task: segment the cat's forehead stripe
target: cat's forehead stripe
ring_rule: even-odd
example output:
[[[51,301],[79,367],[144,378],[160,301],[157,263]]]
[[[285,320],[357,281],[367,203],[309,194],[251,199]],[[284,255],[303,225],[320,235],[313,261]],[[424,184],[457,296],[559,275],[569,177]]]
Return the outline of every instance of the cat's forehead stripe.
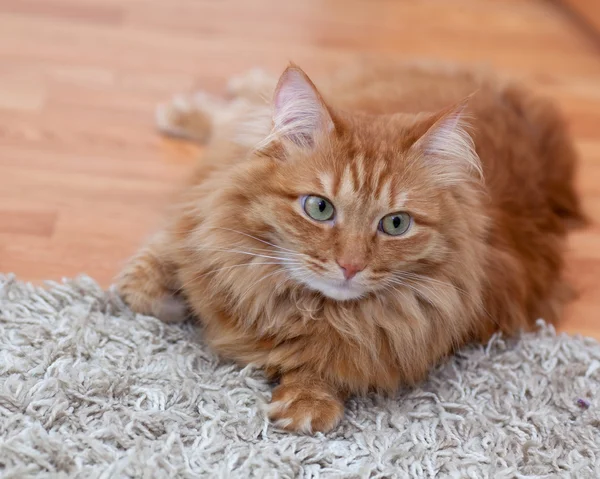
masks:
[[[384,199],[393,204],[394,186],[393,176],[389,166],[386,162],[380,160],[377,164],[376,175],[374,180],[376,185],[373,194],[380,199]]]
[[[408,200],[408,193],[405,191],[401,191],[396,194],[393,200],[392,207],[400,209],[405,207]]]
[[[382,161],[377,161],[373,166],[372,170],[371,181],[371,188],[377,195],[380,190],[382,186],[382,181],[386,175],[384,175],[387,165]]]
[[[332,174],[328,172],[321,172],[318,176],[319,182],[325,194],[329,198],[334,198],[334,178]]]
[[[318,181],[325,195],[330,198],[348,197],[352,198],[360,195],[366,201],[373,199],[385,204],[387,208],[395,208],[400,209],[404,207],[407,199],[406,191],[397,191],[393,176],[388,163],[382,160],[377,160],[367,165],[364,155],[358,155],[343,166],[338,172],[320,172],[317,176]]]
[[[354,192],[359,192],[361,189],[361,178],[359,177],[359,173],[357,163],[358,162],[354,161],[349,164],[353,187]]]
[[[387,162],[381,159],[373,161],[368,165],[364,155],[357,155],[339,170],[318,173],[317,179],[325,195],[331,198],[364,196],[364,200],[374,199],[386,204],[390,208],[394,207],[398,208],[403,206],[406,200],[405,192],[397,194],[393,172]]]
[[[364,163],[365,159],[364,155],[360,154],[355,158],[356,172],[357,170],[357,176],[359,184],[364,184],[366,177],[366,172]]]
[[[376,197],[383,202],[386,202],[388,207],[392,207],[393,203],[393,199],[392,184],[391,179],[386,179],[388,180],[384,181],[380,190]]]
[[[347,164],[344,168],[341,175],[338,185],[337,190],[337,194],[341,196],[353,196],[356,192],[356,190],[352,173],[350,164]]]

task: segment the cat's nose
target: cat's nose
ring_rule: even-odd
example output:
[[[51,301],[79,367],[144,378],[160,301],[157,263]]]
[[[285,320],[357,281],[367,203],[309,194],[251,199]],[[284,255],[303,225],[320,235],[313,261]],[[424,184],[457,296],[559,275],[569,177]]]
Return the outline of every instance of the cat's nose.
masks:
[[[356,262],[350,262],[338,261],[338,264],[342,270],[345,279],[348,280],[352,279],[357,273],[361,271],[365,268],[365,264],[363,264]]]

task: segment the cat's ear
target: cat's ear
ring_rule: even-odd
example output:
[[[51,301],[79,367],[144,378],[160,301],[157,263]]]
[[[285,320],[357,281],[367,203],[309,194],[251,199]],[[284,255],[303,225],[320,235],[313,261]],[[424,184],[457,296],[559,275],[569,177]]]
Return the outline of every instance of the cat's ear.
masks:
[[[424,163],[431,168],[432,172],[441,182],[452,183],[463,180],[467,177],[477,177],[481,179],[483,175],[481,164],[475,149],[474,142],[467,129],[468,125],[465,110],[471,97],[470,96],[456,105],[445,109],[429,118],[426,122],[426,131],[413,145],[411,149],[416,152]]]
[[[319,92],[306,74],[298,66],[290,65],[282,74],[275,90],[273,102],[273,120],[274,132],[279,139],[288,141],[295,145],[302,147],[312,147],[318,135],[331,133],[335,128],[331,115]]]

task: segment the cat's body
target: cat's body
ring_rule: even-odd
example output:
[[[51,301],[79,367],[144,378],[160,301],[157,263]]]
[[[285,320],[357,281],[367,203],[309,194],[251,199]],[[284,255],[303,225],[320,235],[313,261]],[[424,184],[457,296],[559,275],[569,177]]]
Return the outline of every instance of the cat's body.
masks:
[[[562,120],[551,104],[516,86],[467,72],[414,67],[370,67],[347,72],[321,89],[324,101],[299,68],[287,69],[276,88],[273,119],[270,106],[259,99],[272,94],[276,81],[254,74],[234,84],[237,98],[224,104],[203,98],[163,113],[163,126],[179,134],[203,139],[212,128],[209,148],[164,230],[133,258],[119,279],[119,290],[135,310],[168,319],[181,318],[183,310],[175,295],[181,295],[204,326],[205,338],[220,354],[244,364],[255,363],[279,381],[268,414],[284,428],[307,431],[328,430],[341,418],[345,397],[372,389],[389,392],[420,380],[440,358],[469,341],[484,340],[497,329],[510,333],[531,327],[539,316],[555,322],[569,291],[562,278],[564,241],[569,225],[583,221],[573,183],[575,157]],[[462,125],[466,117],[477,156]],[[330,205],[334,212],[330,218],[320,217]]]

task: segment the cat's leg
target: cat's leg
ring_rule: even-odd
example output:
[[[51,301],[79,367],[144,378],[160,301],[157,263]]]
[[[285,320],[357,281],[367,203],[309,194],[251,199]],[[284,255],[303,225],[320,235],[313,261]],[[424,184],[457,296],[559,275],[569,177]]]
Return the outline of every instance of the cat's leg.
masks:
[[[347,395],[335,387],[304,372],[292,372],[282,376],[280,384],[274,389],[271,402],[268,408],[268,415],[275,425],[287,430],[304,433],[327,432],[336,426],[344,415],[344,401]]]
[[[116,283],[117,291],[134,312],[155,316],[168,323],[180,322],[186,319],[188,311],[185,301],[177,294],[176,267],[168,258],[168,238],[162,233],[155,236],[132,257],[117,278]]]

